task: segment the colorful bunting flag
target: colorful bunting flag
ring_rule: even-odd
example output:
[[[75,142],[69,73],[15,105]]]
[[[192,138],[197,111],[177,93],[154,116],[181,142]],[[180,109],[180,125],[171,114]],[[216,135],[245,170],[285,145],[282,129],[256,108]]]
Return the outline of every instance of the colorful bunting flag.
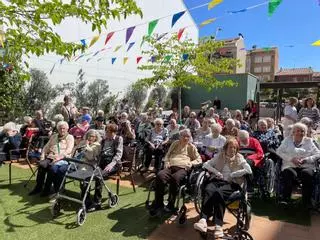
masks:
[[[87,46],[86,41],[86,39],[81,39],[80,41],[84,48],[85,47]]]
[[[184,15],[185,11],[180,11],[182,12],[179,12],[173,15],[172,19],[172,23],[171,27],[173,27],[178,20]]]
[[[247,11],[247,9],[240,9],[242,10],[231,11],[227,11],[227,13],[232,14],[242,13]]]
[[[320,47],[320,40],[315,41],[313,44],[312,42],[312,46],[316,46]]]
[[[150,60],[153,64],[156,60],[156,56],[152,56]]]
[[[126,39],[125,43],[127,44],[132,35],[135,28],[135,26],[132,27],[128,28],[127,27],[126,35]]]
[[[212,19],[208,19],[204,21],[200,24],[200,27],[202,27],[209,24],[213,23],[216,19],[217,18],[210,18]]]
[[[142,39],[140,46],[140,49],[144,43],[149,37],[150,36],[143,36]]]
[[[125,65],[127,63],[128,59],[128,57],[124,57],[123,60],[123,64]]]
[[[83,57],[84,56],[86,55],[82,54],[77,57],[76,58],[74,61],[76,61]]]
[[[142,58],[140,55],[139,57],[137,57],[136,62],[138,65],[141,60]]]
[[[183,57],[184,62],[185,61],[189,58],[189,54],[185,54],[187,53],[183,54],[182,59]]]
[[[271,17],[280,4],[281,4],[282,0],[269,0],[268,11],[268,15]]]
[[[172,55],[168,55],[164,57],[164,62],[166,62],[166,63],[170,61],[172,57]]]
[[[151,35],[153,32],[158,22],[158,19],[157,19],[155,20],[154,20],[150,22],[149,21],[148,32],[148,36],[152,36]]]
[[[160,35],[157,37],[157,41],[159,41],[160,40],[168,34],[168,32],[167,32],[165,33],[164,33]]]
[[[222,0],[212,0],[208,5],[208,10],[209,10],[222,3],[224,1]]]
[[[131,42],[128,47],[127,50],[127,52],[132,48],[135,43],[136,42]]]
[[[99,58],[98,60],[97,58],[97,62],[101,61],[103,58]]]
[[[98,35],[97,35],[93,37],[89,45],[89,48],[97,42],[100,36]]]
[[[123,45],[119,45],[115,48],[114,52],[117,52],[122,46]]]
[[[66,58],[61,58],[60,61],[60,66],[62,64],[65,59]]]
[[[88,62],[92,59],[90,58],[89,58],[85,61]]]
[[[105,42],[105,46],[107,44],[114,34],[116,32],[111,32],[109,34],[108,32]]]
[[[116,59],[117,58],[113,58],[111,59],[112,65],[115,63]]]
[[[55,63],[50,71],[50,75],[51,75],[55,68],[56,64]]]
[[[185,29],[186,28],[183,28],[179,30],[178,35],[178,40],[179,42],[181,38]]]

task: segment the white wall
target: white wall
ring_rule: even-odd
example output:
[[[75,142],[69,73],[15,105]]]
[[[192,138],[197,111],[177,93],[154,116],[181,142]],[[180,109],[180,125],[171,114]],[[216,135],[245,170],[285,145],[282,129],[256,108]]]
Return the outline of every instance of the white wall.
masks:
[[[120,32],[116,32],[107,45],[110,49],[98,55],[88,62],[86,61],[87,57],[80,59],[76,62],[69,62],[65,61],[62,65],[56,63],[56,67],[51,76],[49,72],[54,63],[62,58],[53,55],[49,55],[38,58],[32,57],[30,66],[44,70],[53,84],[65,82],[76,81],[78,70],[82,68],[86,74],[84,79],[91,81],[98,78],[107,79],[111,90],[115,92],[124,91],[130,84],[136,80],[150,75],[150,73],[137,70],[136,57],[141,55],[140,43],[143,36],[147,34],[148,22],[158,18],[169,16],[163,19],[160,19],[155,29],[154,33],[177,32],[180,28],[187,27],[183,36],[183,38],[187,37],[192,38],[196,43],[198,40],[198,29],[188,11],[179,19],[175,26],[171,29],[172,14],[185,10],[186,8],[182,0],[136,0],[137,4],[142,10],[143,14],[143,18],[136,16],[131,16],[127,19],[120,22],[112,20],[108,24],[108,30],[103,31],[98,42],[86,52],[95,52],[104,47],[104,43],[107,33],[121,29],[125,29],[132,26],[146,22],[147,23],[136,27],[132,36],[127,45],[125,45],[125,39],[126,29]],[[67,41],[78,41],[83,38],[90,38],[97,34],[91,32],[91,27],[84,24],[74,19],[70,19],[60,26],[56,28],[58,33]],[[129,42],[136,42],[129,52],[126,52]],[[116,45],[124,44],[118,52],[114,53],[113,51]],[[111,61],[111,57],[117,57],[116,63],[112,66]],[[123,65],[123,57],[128,57],[129,59],[126,65]],[[145,63],[147,59],[143,58],[139,64]],[[100,57],[104,58],[98,62],[97,61]],[[91,39],[87,39],[88,45]]]

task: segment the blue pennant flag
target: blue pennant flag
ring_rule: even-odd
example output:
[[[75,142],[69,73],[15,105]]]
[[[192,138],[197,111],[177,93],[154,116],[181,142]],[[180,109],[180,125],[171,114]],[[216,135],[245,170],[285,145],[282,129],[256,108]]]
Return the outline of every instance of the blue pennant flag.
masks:
[[[189,54],[183,54],[182,59],[183,57],[184,62],[185,61],[189,58]]]
[[[83,46],[86,47],[87,46],[86,41],[85,39],[81,39],[80,41]]]
[[[131,42],[128,47],[127,50],[127,52],[132,48],[135,43],[136,42]]]
[[[247,9],[240,9],[242,10],[232,11],[228,11],[229,14],[233,14],[242,13],[247,11]]]
[[[111,59],[112,61],[112,65],[115,63],[116,59],[117,58],[113,58]]]
[[[183,12],[179,12],[173,15],[172,20],[172,26],[170,27],[173,27],[178,20],[184,15],[185,11],[181,11]]]

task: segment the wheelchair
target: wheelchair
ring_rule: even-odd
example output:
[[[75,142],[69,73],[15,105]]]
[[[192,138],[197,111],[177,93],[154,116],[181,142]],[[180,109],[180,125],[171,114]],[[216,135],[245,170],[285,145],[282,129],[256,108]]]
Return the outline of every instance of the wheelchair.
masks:
[[[187,210],[186,203],[192,201],[194,202],[196,210],[199,214],[201,210],[201,206],[202,198],[200,188],[202,182],[204,178],[204,172],[202,168],[202,164],[198,164],[191,167],[186,177],[181,180],[175,205],[176,212],[174,212],[178,219],[178,224],[184,224],[186,221],[186,214]],[[150,184],[148,188],[148,192],[147,199],[145,203],[145,207],[149,210],[152,206],[152,202],[151,198],[154,198],[155,187],[156,181],[156,177],[154,177]],[[167,199],[171,198],[169,195]],[[182,201],[182,206],[181,204]]]
[[[241,189],[233,192],[225,202],[226,204],[226,208],[236,219],[236,226],[235,231],[232,236],[225,236],[221,239],[240,240],[253,240],[253,237],[247,232],[250,228],[251,216],[251,206],[247,198],[247,181],[251,176],[246,174],[244,183]],[[200,189],[199,190],[198,194],[201,195],[201,201],[203,198],[204,190],[210,176],[207,170],[203,170],[201,179],[199,175],[199,179],[198,184],[202,184],[196,188]],[[201,233],[201,236],[205,239],[208,237],[207,233]],[[198,205],[200,208],[199,214],[201,211],[201,205]]]
[[[64,176],[58,192],[52,204],[51,209],[52,216],[55,217],[60,213],[61,209],[61,200],[64,199],[75,202],[81,204],[81,208],[77,211],[77,223],[79,226],[83,225],[86,219],[87,211],[85,201],[87,197],[90,192],[92,182],[97,178],[101,180],[102,184],[107,191],[108,195],[108,204],[110,208],[115,207],[118,203],[119,199],[117,194],[112,193],[112,192],[103,181],[103,176],[100,168],[98,164],[93,164],[86,162],[73,158],[67,158],[63,160],[68,161],[68,167],[66,172]],[[79,199],[65,195],[64,193],[66,181],[68,178],[69,182],[78,181],[82,183],[87,183],[87,186],[83,195],[82,199]]]

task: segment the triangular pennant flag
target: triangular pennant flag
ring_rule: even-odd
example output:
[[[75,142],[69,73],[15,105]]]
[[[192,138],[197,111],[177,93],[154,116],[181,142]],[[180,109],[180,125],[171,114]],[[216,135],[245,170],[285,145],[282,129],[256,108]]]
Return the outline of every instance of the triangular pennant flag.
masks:
[[[100,36],[98,35],[97,35],[93,37],[89,45],[89,48],[97,42]]]
[[[180,11],[182,12],[179,12],[173,15],[172,19],[172,23],[171,27],[173,27],[178,20],[184,15],[185,11]]]
[[[280,4],[281,4],[282,0],[269,0],[268,11],[268,15],[271,16],[272,16],[275,11]]]
[[[50,71],[50,76],[52,73],[55,68],[56,64],[55,63]]]
[[[148,36],[143,36],[140,46],[140,49],[146,40],[147,40]]]
[[[113,58],[111,59],[112,65],[115,63],[116,59],[117,58]]]
[[[141,57],[137,57],[136,61],[137,63],[138,65],[141,60],[143,58],[140,56]]]
[[[115,48],[114,52],[117,52],[122,46],[123,45],[119,45]]]
[[[84,48],[85,46],[86,48],[87,43],[86,45],[86,39],[81,39],[80,41]]]
[[[312,42],[312,46],[316,46],[320,47],[320,40],[315,41],[313,44]]]
[[[123,64],[125,65],[127,63],[128,59],[128,57],[124,57],[123,60]]]
[[[182,59],[183,57],[184,62],[185,61],[189,58],[189,54],[183,54]]]
[[[82,54],[77,57],[76,58],[74,61],[76,61],[83,57],[84,56],[86,55]]]
[[[212,0],[208,5],[208,10],[212,9],[213,8],[217,5],[221,4],[223,1],[224,0]]]
[[[150,60],[153,64],[156,60],[156,56],[152,56]]]
[[[157,41],[159,41],[160,40],[168,34],[168,32],[164,33],[157,37]]]
[[[97,55],[98,53],[99,55],[100,50],[98,51],[96,51],[93,56],[93,57]]]
[[[148,31],[148,36],[152,36],[151,35],[153,32],[158,22],[158,18],[157,20],[152,20],[154,21],[149,22]]]
[[[111,39],[115,32],[112,32],[108,33],[105,41],[105,46],[107,44],[110,39]]]
[[[172,55],[167,55],[166,57],[165,55],[164,62],[169,62],[172,57]]]
[[[181,38],[185,29],[186,28],[183,28],[179,30],[178,35],[178,40],[180,41]]]
[[[128,28],[126,32],[126,39],[125,43],[127,44],[129,40],[132,35],[135,28],[135,26]]]
[[[249,9],[240,9],[242,10],[232,11],[227,11],[227,13],[232,14],[242,13],[247,11]]]
[[[62,64],[65,59],[66,58],[61,58],[60,61],[60,66]]]
[[[101,61],[103,58],[99,58],[98,60],[97,58],[97,62]]]
[[[90,58],[89,58],[85,61],[88,62],[92,59]]]
[[[215,18],[210,18],[212,19],[208,19],[204,21],[200,24],[200,27],[202,27],[211,23],[215,21],[217,19]]]
[[[135,43],[136,42],[131,42],[128,47],[127,50],[127,52],[132,48]]]

